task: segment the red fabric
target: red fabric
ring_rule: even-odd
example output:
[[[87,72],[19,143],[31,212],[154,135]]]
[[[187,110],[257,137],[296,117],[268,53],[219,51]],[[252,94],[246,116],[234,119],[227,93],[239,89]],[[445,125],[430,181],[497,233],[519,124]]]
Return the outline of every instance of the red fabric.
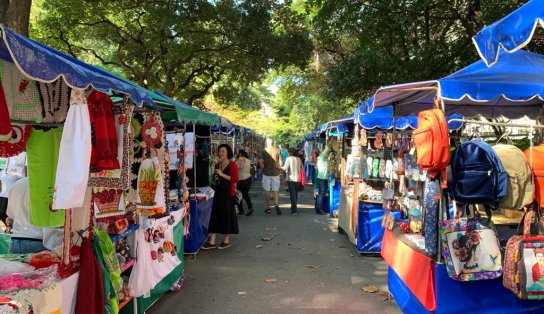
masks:
[[[538,263],[537,263],[533,265],[532,270],[532,274],[533,282],[538,282],[540,279],[541,275],[541,271]]]
[[[10,139],[11,131],[12,131],[9,113],[7,102],[5,96],[4,90],[3,89],[1,79],[0,82],[0,139],[2,140],[6,140]]]
[[[104,170],[120,169],[120,165],[118,159],[118,142],[115,124],[115,119],[113,111],[113,103],[107,95],[98,91],[93,91],[87,99],[92,129],[92,139],[91,168],[93,172]]]
[[[104,296],[102,274],[100,266],[92,249],[90,238],[84,238],[81,245],[80,266],[79,278],[77,290],[75,313],[82,314],[104,314]]]
[[[432,259],[424,254],[417,251],[412,248],[398,239],[394,233],[386,229],[382,241],[382,247],[381,254],[384,259],[393,269],[403,281],[409,289],[427,310],[432,311],[436,310],[436,298],[434,286],[434,277],[432,263]]]

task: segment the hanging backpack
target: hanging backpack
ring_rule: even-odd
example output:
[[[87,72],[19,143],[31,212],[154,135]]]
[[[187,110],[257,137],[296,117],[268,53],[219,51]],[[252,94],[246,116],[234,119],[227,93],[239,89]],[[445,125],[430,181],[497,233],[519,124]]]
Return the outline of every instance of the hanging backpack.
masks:
[[[500,201],[499,208],[518,210],[532,203],[534,198],[534,186],[532,176],[532,170],[528,160],[520,149],[512,145],[500,144],[493,146],[493,149],[497,154],[508,175],[507,184],[507,191],[505,197]]]
[[[486,143],[482,141],[468,141],[457,147],[453,153],[451,158],[452,186],[448,188],[451,196],[457,203],[465,205],[472,204],[480,204],[485,205],[487,211],[491,207],[497,209],[500,201],[503,199],[507,192],[508,184],[508,176],[498,156],[492,148]]]
[[[508,240],[505,253],[505,257],[503,273],[503,283],[504,287],[512,291],[518,298],[528,300],[544,300],[544,235],[542,231],[544,227],[543,220],[538,202],[534,202],[533,208],[529,209],[523,217],[518,228],[518,235],[512,237]],[[524,229],[522,233],[520,229]]]
[[[423,170],[427,170],[431,178],[435,178],[438,174],[442,174],[442,186],[447,187],[447,178],[445,170],[450,161],[449,139],[448,126],[443,112],[439,109],[432,109],[419,112],[418,118],[418,127],[413,133],[413,139],[415,143],[417,155],[417,164],[422,166]]]
[[[535,193],[535,197],[541,207],[544,207],[544,144],[531,148],[527,149],[524,153],[528,160],[533,172],[534,176]]]

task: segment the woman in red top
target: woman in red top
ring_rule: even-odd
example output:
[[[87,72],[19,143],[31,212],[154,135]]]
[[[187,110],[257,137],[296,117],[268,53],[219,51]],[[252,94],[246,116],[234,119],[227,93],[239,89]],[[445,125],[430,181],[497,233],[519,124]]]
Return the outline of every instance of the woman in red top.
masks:
[[[212,184],[215,191],[208,231],[210,235],[208,242],[203,245],[202,249],[212,249],[216,247],[216,234],[220,233],[225,236],[221,245],[217,247],[219,249],[225,249],[230,247],[230,234],[239,234],[236,211],[234,205],[234,197],[236,193],[236,184],[238,181],[238,169],[235,163],[231,160],[234,155],[231,147],[226,144],[221,144],[218,148],[219,161],[215,167],[215,171]]]

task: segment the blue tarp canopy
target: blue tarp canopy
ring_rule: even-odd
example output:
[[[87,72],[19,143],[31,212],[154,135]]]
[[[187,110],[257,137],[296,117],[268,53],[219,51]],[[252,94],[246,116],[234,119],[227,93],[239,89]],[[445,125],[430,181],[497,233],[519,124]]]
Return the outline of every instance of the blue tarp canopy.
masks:
[[[415,114],[432,106],[437,95],[441,98],[445,106],[446,114],[459,113],[467,117],[480,115],[489,118],[504,116],[508,118],[520,118],[524,116],[535,118],[539,116],[542,109],[544,94],[544,56],[521,50],[511,54],[500,52],[502,61],[491,67],[487,67],[484,61],[480,60],[442,79],[381,87],[374,96],[374,102],[368,105],[367,111],[371,111],[376,107],[391,105],[399,106],[398,115],[403,116]]]
[[[370,113],[365,113],[369,107],[373,107],[374,96],[361,104],[354,112],[355,121],[357,121],[362,128],[369,129],[381,129],[388,130],[393,129],[394,123],[394,108],[391,106],[380,107],[375,109]],[[402,130],[409,129],[413,129],[417,128],[418,120],[417,115],[411,115],[407,116],[397,116],[396,129]],[[447,122],[453,119],[463,119],[462,115],[454,113],[446,117]],[[461,127],[463,123],[457,122],[448,124],[450,130],[457,129]]]
[[[544,0],[531,0],[519,8],[500,20],[490,25],[485,27],[477,34],[473,37],[473,41],[479,54],[486,64],[490,66],[494,64],[498,61],[501,48],[508,52],[514,52],[524,47],[530,42],[538,25],[544,28]]]
[[[64,80],[71,88],[84,89],[90,86],[97,90],[104,92],[112,91],[129,95],[134,103],[140,106],[145,102],[149,104],[154,104],[153,100],[149,97],[145,89],[129,81],[116,76],[96,67],[92,66],[40,43],[27,38],[16,33],[3,25],[0,25],[0,30],[2,34],[2,39],[0,42],[0,58],[14,63],[21,72],[33,80],[49,83],[55,81],[62,76]]]

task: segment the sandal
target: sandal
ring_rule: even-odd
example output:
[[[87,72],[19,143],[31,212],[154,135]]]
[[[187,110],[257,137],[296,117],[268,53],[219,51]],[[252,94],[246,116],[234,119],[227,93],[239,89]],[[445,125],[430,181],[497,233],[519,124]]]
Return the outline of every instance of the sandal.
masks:
[[[391,133],[387,133],[386,136],[386,142],[385,144],[387,148],[391,148],[393,143],[393,134]]]
[[[377,178],[379,173],[379,165],[380,161],[379,158],[375,158],[373,161],[372,170],[372,177]]]
[[[375,149],[379,149],[378,150],[383,148],[383,142],[382,138],[384,134],[383,135],[383,131],[379,130],[381,131],[377,131],[375,138],[374,145]]]
[[[393,162],[391,160],[387,160],[385,163],[385,177],[388,179],[390,179],[392,175],[393,167]]]
[[[380,178],[384,178],[385,177],[386,167],[386,161],[383,159],[381,159],[379,163],[379,176]]]
[[[360,144],[361,146],[365,146],[366,148],[367,144],[367,136],[366,129],[361,129],[360,132]]]
[[[372,176],[373,163],[373,159],[372,157],[368,157],[366,161],[367,165],[367,176],[368,174],[367,178]]]

